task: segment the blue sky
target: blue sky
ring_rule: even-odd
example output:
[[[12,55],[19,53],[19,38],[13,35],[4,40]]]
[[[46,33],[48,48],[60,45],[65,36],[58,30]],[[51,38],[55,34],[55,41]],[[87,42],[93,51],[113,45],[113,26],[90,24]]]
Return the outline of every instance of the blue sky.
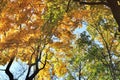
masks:
[[[84,31],[86,31],[87,25],[84,21],[82,24],[82,27],[81,28],[79,27],[74,30],[73,33],[74,34],[78,35]]]

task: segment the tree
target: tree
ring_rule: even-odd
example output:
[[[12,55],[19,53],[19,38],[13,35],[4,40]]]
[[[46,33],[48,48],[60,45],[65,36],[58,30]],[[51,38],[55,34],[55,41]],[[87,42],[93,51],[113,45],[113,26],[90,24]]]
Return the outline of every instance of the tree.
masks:
[[[1,20],[0,18],[1,24],[0,28],[1,36],[0,46],[1,54],[1,61],[0,59],[1,64],[6,64],[8,61],[8,64],[5,70],[6,74],[8,75],[10,80],[14,80],[14,77],[10,70],[10,68],[12,64],[15,59],[20,59],[27,63],[29,66],[28,71],[26,75],[26,79],[24,80],[31,80],[37,75],[39,71],[45,68],[45,65],[51,64],[47,61],[47,55],[51,56],[51,50],[49,50],[53,47],[51,46],[64,45],[63,42],[65,41],[65,45],[69,45],[69,40],[71,38],[72,38],[71,32],[69,30],[61,31],[59,30],[64,30],[62,28],[62,26],[60,29],[56,27],[58,24],[62,24],[60,25],[64,24],[57,21],[61,21],[63,16],[65,16],[63,13],[66,11],[62,8],[64,8],[64,4],[58,5],[57,7],[53,7],[57,4],[61,2],[61,3],[64,1],[59,1],[55,3],[51,3],[51,2],[33,0],[19,1],[14,0],[8,1],[4,0],[6,1],[1,1]],[[52,37],[56,36],[59,37],[62,42],[54,42],[52,38]],[[34,67],[34,71],[31,75],[31,69],[33,69]],[[68,41],[63,39],[67,37],[68,39],[69,37]],[[60,61],[60,64],[62,68],[62,61]],[[56,73],[57,71],[59,76],[59,73],[56,69]],[[60,67],[58,66],[56,65],[56,67]],[[69,49],[69,46],[65,46],[68,47]],[[68,36],[70,35],[71,37]],[[57,64],[59,63],[54,63]]]
[[[78,58],[82,59],[78,61],[81,61],[83,64],[83,69],[82,67],[83,76],[86,76],[84,75],[88,76],[87,78],[91,80],[92,79],[98,79],[96,78],[101,79],[108,79],[112,80],[110,79],[116,80],[114,79],[119,79],[119,75],[118,77],[119,73],[118,70],[119,68],[115,62],[117,62],[118,59],[113,58],[115,57],[114,52],[113,52],[112,56],[110,51],[108,54],[108,50],[106,53],[105,48],[107,47],[101,47],[96,43],[92,40],[90,40],[89,36],[84,33],[82,33],[80,37],[77,41],[78,47],[79,54],[77,56],[78,56],[80,53],[81,57]],[[83,49],[85,51],[81,53],[81,51],[79,50]],[[81,55],[82,53],[83,55]],[[103,76],[104,74],[104,78]],[[104,37],[103,38],[104,40]]]
[[[114,10],[117,9],[118,9],[118,12],[120,10],[117,8],[119,7],[118,3],[120,2],[118,1],[111,1],[111,3],[108,1],[109,0],[103,1],[99,1],[95,2],[91,0],[92,1],[85,1],[87,2],[79,1],[78,1],[81,6],[80,6],[80,10],[81,8],[82,10],[81,5],[83,7],[84,6],[85,11],[86,9],[90,11],[88,14],[92,17],[90,19],[86,18],[85,20],[88,24],[88,32],[90,33],[92,40],[97,40],[100,44],[103,48],[104,46],[104,50],[105,51],[101,52],[101,54],[104,58],[103,59],[107,60],[107,68],[109,68],[110,72],[111,75],[113,80],[119,79],[119,72],[117,72],[119,69],[119,67],[117,66],[119,62],[119,56],[116,54],[120,54],[116,52],[117,48],[114,46],[117,45],[118,48],[120,44],[114,44],[119,42],[119,39],[116,39],[116,26],[117,26],[112,16],[111,16],[113,12],[113,15],[116,20],[116,21],[120,21],[117,19],[118,17],[119,19],[118,14],[119,12],[116,14],[114,13],[116,12],[112,10],[113,9],[113,5],[114,6]],[[89,56],[90,58],[90,55],[95,56],[97,56],[98,60],[99,60],[100,55],[98,56],[96,55],[98,54],[90,54]],[[111,8],[112,12],[112,13],[110,12],[109,7],[110,7]],[[115,2],[117,4],[115,5]],[[117,18],[116,18],[115,16],[117,16]],[[119,26],[119,22],[116,23],[118,23]],[[101,62],[106,62],[104,61],[103,61]],[[81,44],[83,43],[82,41]],[[113,4],[111,5],[109,4]],[[104,6],[105,4],[106,6]],[[106,7],[107,5],[108,7]],[[116,6],[117,6],[116,8],[115,6]],[[92,49],[94,49],[93,47]],[[114,47],[114,51],[113,49]]]
[[[20,59],[28,65],[28,69],[27,71],[25,80],[29,80],[36,79],[40,80],[47,79],[49,80],[58,78],[71,79],[86,79],[86,78],[91,80],[96,79],[108,79],[115,80],[120,78],[119,73],[120,66],[119,63],[120,62],[119,57],[119,39],[116,37],[119,37],[119,33],[117,31],[117,23],[119,26],[119,10],[115,13],[112,8],[119,9],[119,1],[114,0],[112,6],[110,0],[97,0],[95,3],[94,0],[88,0],[84,2],[81,0],[65,0],[67,1],[61,0],[25,0],[27,1],[19,0],[2,0],[0,7],[0,17],[1,15],[0,22],[0,47],[1,53],[0,63],[3,65],[7,64],[5,71],[8,76],[10,80],[14,80],[14,76],[10,70],[12,64],[14,60]],[[84,32],[77,38],[73,32],[78,28],[85,26],[86,25],[89,36]],[[104,77],[101,75],[106,75]]]
[[[14,80],[14,77],[10,71],[10,68],[15,58],[20,58],[23,60],[28,62],[29,67],[28,72],[26,76],[26,80],[32,80],[39,71],[44,68],[46,64],[47,55],[44,51],[44,54],[43,51],[47,45],[50,41],[50,37],[49,39],[47,38],[52,36],[51,28],[50,30],[51,25],[49,28],[49,31],[47,32],[44,31],[46,30],[41,28],[44,27],[48,27],[46,24],[49,24],[50,18],[48,20],[44,21],[43,20],[41,16],[42,16],[42,9],[46,8],[45,7],[45,4],[41,1],[42,2],[36,1],[32,1],[33,0],[29,1],[4,1],[1,3],[6,4],[2,10],[1,11],[1,25],[0,29],[1,33],[1,41],[0,45],[1,53],[3,55],[1,58],[1,64],[6,64],[4,63],[8,62],[8,64],[5,70],[6,74],[8,75],[10,80]],[[38,63],[42,61],[41,58],[43,53],[45,58],[43,63],[43,65],[40,69]],[[34,66],[35,68],[35,70],[31,76],[30,74],[31,68]],[[40,38],[41,37],[43,38]]]

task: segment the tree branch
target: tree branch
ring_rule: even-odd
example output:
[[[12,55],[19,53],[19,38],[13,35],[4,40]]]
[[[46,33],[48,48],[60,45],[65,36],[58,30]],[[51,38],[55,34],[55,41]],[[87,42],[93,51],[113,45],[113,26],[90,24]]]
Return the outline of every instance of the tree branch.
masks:
[[[109,6],[111,9],[113,16],[115,19],[118,25],[118,30],[120,33],[120,14],[119,16],[120,12],[120,5],[118,3],[119,0],[106,0],[109,5]]]
[[[36,61],[35,63],[31,63],[32,59],[33,59],[33,55],[37,52],[35,50],[31,45],[32,50],[33,48],[33,53],[32,53],[28,63],[29,65],[28,71],[26,76],[26,80],[28,78],[30,73],[31,69],[32,66],[36,65]],[[38,53],[39,44],[37,47],[37,51]]]
[[[90,5],[104,5],[108,6],[108,3],[106,2],[79,2],[79,4]]]
[[[13,56],[10,60],[10,61],[7,66],[5,72],[9,77],[10,80],[14,80],[13,74],[10,72],[10,68],[14,60],[15,56]]]
[[[71,0],[69,0],[68,3],[67,7],[66,12],[68,12]]]
[[[116,80],[115,72],[114,67],[112,62],[111,49],[110,50],[109,46],[102,33],[96,28],[96,29],[101,36],[105,44],[105,46],[107,50],[109,61],[109,66],[108,66],[110,70],[110,73],[113,79],[114,80]]]
[[[47,62],[47,55],[46,53],[45,62],[42,68],[38,69],[38,67],[31,76],[26,79],[27,80],[32,80],[37,74],[40,70],[44,69]]]

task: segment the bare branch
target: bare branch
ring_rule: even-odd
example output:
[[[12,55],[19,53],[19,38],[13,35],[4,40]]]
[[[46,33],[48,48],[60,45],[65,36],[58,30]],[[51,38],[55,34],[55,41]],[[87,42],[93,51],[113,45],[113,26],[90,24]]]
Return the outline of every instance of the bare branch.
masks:
[[[32,65],[31,66],[31,61],[33,57],[33,56],[35,53],[35,51],[33,47],[30,47],[34,50],[33,53],[32,52],[31,56],[28,63],[29,65],[28,71],[26,76],[26,80],[29,76],[30,72]]]
[[[45,62],[42,68],[38,69],[38,67],[31,76],[26,79],[27,80],[31,80],[37,75],[40,70],[44,69],[47,62],[47,55],[46,53]]]
[[[15,56],[13,56],[10,60],[6,68],[5,72],[9,77],[10,80],[14,80],[13,74],[10,72],[10,68],[14,60]]]

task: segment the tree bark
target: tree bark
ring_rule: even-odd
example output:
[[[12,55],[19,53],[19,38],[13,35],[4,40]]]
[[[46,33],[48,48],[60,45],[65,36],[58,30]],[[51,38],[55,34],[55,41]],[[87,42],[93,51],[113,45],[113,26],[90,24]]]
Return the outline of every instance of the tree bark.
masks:
[[[108,4],[111,9],[113,16],[115,19],[118,25],[118,30],[120,33],[120,5],[118,3],[120,0],[107,0]]]

